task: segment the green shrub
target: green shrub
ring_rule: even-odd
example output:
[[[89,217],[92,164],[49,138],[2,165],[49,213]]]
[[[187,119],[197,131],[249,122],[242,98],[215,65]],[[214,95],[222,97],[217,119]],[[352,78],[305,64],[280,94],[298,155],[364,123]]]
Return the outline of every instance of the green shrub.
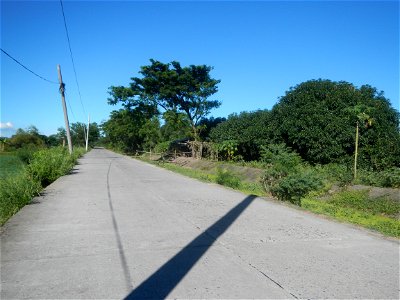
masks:
[[[154,148],[154,152],[163,154],[164,153],[168,151],[169,147],[171,142],[167,141],[165,142],[161,142],[157,144]]]
[[[43,185],[41,186],[46,186],[54,181],[61,176],[65,175],[72,169],[76,162],[76,160],[84,151],[78,148],[74,150],[73,155],[70,155],[65,148],[52,148],[50,149],[40,150],[34,153],[33,158],[27,168],[28,172],[34,179],[39,181]]]
[[[33,196],[38,194],[42,188],[39,181],[35,180],[28,176],[27,172],[23,172],[18,175],[0,179],[0,225],[2,225],[13,215],[21,208],[27,204],[31,200]]]
[[[364,170],[359,170],[357,179],[356,183],[374,186],[383,187],[400,188],[400,168],[396,167],[393,167],[384,171],[376,172]]]
[[[237,157],[238,155],[238,141],[234,140],[226,140],[222,142],[214,144],[215,151],[218,152],[218,158],[222,160],[233,161],[241,160],[242,158],[241,156]]]
[[[281,200],[290,201],[297,204],[300,204],[300,198],[312,190],[311,185],[308,180],[312,173],[310,170],[305,173],[301,157],[283,144],[272,144],[270,145],[261,147],[261,159],[266,165],[266,169],[261,179],[263,185],[266,191],[277,197]]]
[[[283,144],[271,144],[266,146],[261,146],[260,155],[261,153],[261,161],[268,164],[272,164],[276,166],[279,165],[281,169],[285,169],[289,172],[293,170],[299,166],[302,162],[301,157],[295,152],[294,152]]]
[[[37,151],[37,148],[29,147],[25,147],[27,148],[20,148],[15,151],[15,152],[17,156],[23,163],[28,164],[29,164],[33,157],[34,152]]]
[[[338,184],[340,186],[345,186],[351,183],[353,179],[353,175],[352,171],[347,165],[343,164],[338,164],[330,163],[332,164],[322,165],[324,166],[319,165],[315,166],[316,171],[328,181],[334,184]]]
[[[233,174],[229,171],[225,169],[218,168],[216,178],[216,182],[219,184],[227,186],[232,188],[236,188],[237,189],[241,185],[241,181],[240,178]]]
[[[305,170],[307,171],[292,173],[284,177],[271,188],[271,192],[273,196],[276,196],[279,200],[288,201],[295,204],[301,206],[301,198],[305,196],[310,192],[320,189],[323,185],[322,179],[315,173],[310,170]]]

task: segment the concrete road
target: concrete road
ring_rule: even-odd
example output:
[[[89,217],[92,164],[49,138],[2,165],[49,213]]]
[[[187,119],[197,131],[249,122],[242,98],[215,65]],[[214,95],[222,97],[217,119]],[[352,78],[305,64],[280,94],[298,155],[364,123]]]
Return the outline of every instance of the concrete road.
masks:
[[[370,298],[399,299],[399,243],[364,230],[335,222],[271,201],[246,195],[212,184],[207,184],[101,149],[94,149],[83,158],[72,174],[59,179],[45,190],[44,194],[25,207],[3,227],[1,237],[1,299],[22,298],[62,299],[77,299],[214,298],[234,299],[241,298],[315,298]]]

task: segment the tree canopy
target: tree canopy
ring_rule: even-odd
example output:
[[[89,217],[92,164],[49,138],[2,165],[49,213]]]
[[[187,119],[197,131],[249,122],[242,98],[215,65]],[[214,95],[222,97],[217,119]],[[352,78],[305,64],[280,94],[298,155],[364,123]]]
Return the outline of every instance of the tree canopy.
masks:
[[[133,77],[129,87],[119,86],[111,86],[108,91],[112,98],[108,98],[108,103],[112,105],[120,103],[127,109],[130,110],[141,104],[152,106],[156,109],[160,108],[166,111],[173,111],[185,113],[191,127],[194,139],[199,139],[198,124],[200,120],[209,114],[212,109],[220,106],[221,102],[207,99],[218,91],[218,84],[220,80],[213,79],[210,75],[212,67],[204,65],[191,65],[187,67],[182,67],[179,62],[164,63],[151,59],[151,64],[146,66],[142,66],[140,71],[141,77]]]
[[[351,160],[354,153],[355,135],[356,124],[364,113],[364,124],[368,118],[371,122],[369,126],[360,126],[360,155],[365,166],[369,166],[375,169],[380,169],[393,165],[399,165],[400,159],[399,115],[382,93],[369,85],[365,85],[358,88],[347,82],[336,82],[328,80],[310,80],[290,89],[271,110],[271,117],[269,125],[273,128],[275,141],[282,141],[301,155],[303,159],[313,163],[319,163],[340,162],[344,160]]]

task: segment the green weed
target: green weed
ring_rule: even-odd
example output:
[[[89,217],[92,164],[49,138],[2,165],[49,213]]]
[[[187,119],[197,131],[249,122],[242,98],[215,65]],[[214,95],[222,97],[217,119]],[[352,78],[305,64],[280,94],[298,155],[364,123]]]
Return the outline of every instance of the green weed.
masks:
[[[371,229],[376,230],[386,235],[400,238],[400,220],[381,215],[376,215],[367,210],[365,211],[358,209],[352,208],[348,206],[344,207],[336,202],[326,202],[315,199],[306,198],[302,200],[302,207],[315,213],[322,214],[334,217],[335,219],[356,224]]]
[[[216,183],[226,186],[236,189],[239,189],[241,185],[241,181],[239,177],[229,171],[225,169],[218,168],[217,171],[216,179]]]
[[[42,188],[39,181],[35,180],[28,176],[27,172],[21,172],[19,174],[0,179],[0,225],[2,225],[13,215],[17,212],[30,201],[32,197],[40,192]]]

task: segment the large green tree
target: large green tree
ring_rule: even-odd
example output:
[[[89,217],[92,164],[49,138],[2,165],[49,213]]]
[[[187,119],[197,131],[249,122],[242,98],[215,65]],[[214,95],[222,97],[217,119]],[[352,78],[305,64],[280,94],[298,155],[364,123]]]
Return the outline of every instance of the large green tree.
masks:
[[[260,110],[252,112],[242,112],[239,114],[231,114],[226,121],[219,124],[211,130],[210,137],[214,142],[221,143],[225,141],[231,141],[237,144],[238,150],[238,154],[242,156],[246,160],[255,160],[259,158],[261,146],[269,142],[271,134],[271,129],[269,125],[270,113],[268,110]]]
[[[133,152],[137,150],[142,150],[147,146],[152,146],[157,140],[156,136],[160,136],[155,127],[159,126],[158,120],[154,120],[155,113],[154,108],[155,107],[141,104],[136,107],[129,109],[121,109],[117,111],[112,111],[110,115],[110,119],[102,124],[102,129],[106,139],[112,146],[120,149],[126,152]]]
[[[77,123],[72,123],[70,127],[72,142],[74,146],[79,146],[84,147],[86,143],[86,136],[87,124],[86,124],[79,122],[75,122]],[[99,127],[96,122],[94,122],[89,124],[89,145],[92,146],[99,140],[100,136],[100,131]]]
[[[325,163],[346,161],[350,162],[354,156],[356,124],[360,119],[360,113],[368,114],[369,119],[374,121],[368,126],[360,126],[359,154],[361,166],[379,170],[391,166],[400,164],[399,114],[385,97],[373,87],[366,85],[358,88],[347,82],[336,82],[328,80],[312,80],[300,84],[286,92],[286,93],[272,109],[269,126],[273,129],[274,137],[276,142],[282,141],[295,150],[306,160],[313,163]],[[361,107],[363,108],[363,112],[357,110]]]
[[[151,64],[146,66],[142,66],[140,71],[141,77],[133,77],[129,87],[119,86],[111,86],[109,92],[111,96],[108,100],[109,104],[114,105],[120,102],[126,109],[130,110],[136,107],[140,104],[152,105],[163,110],[181,112],[185,114],[191,127],[193,136],[196,141],[199,137],[199,133],[198,124],[201,119],[209,114],[212,109],[219,107],[221,103],[216,100],[209,100],[207,99],[218,91],[218,84],[220,80],[213,79],[210,75],[212,67],[204,65],[191,65],[186,67],[182,67],[179,62],[164,63],[151,59]]]

